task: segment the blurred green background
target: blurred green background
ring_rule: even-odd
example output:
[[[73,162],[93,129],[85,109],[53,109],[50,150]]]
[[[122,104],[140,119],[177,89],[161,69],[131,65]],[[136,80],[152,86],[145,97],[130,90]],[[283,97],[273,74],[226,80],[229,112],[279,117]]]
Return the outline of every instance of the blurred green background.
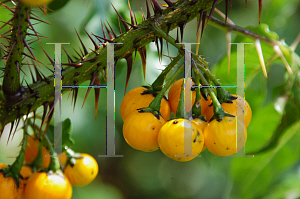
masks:
[[[83,187],[73,187],[73,199],[151,199],[155,198],[172,199],[200,199],[258,198],[271,199],[280,198],[293,199],[300,198],[300,132],[299,122],[286,129],[278,145],[274,150],[252,157],[235,157],[225,158],[213,156],[208,150],[201,153],[201,157],[185,163],[176,162],[168,158],[159,150],[151,153],[141,152],[130,147],[125,141],[122,134],[122,127],[123,123],[119,113],[120,103],[124,95],[126,75],[126,60],[120,60],[117,65],[115,74],[116,112],[115,150],[117,155],[124,155],[124,158],[98,158],[98,155],[105,155],[106,145],[106,89],[101,89],[100,99],[97,119],[94,118],[94,92],[90,93],[83,108],[81,106],[87,89],[83,88],[79,89],[79,95],[74,113],[71,104],[71,97],[67,99],[69,93],[63,94],[62,119],[71,118],[75,145],[71,148],[77,152],[90,153],[99,163],[99,175],[90,185]],[[126,20],[131,21],[127,0],[71,0],[63,8],[45,17],[39,10],[38,15],[52,25],[40,24],[36,26],[36,30],[46,37],[42,41],[42,45],[50,55],[54,56],[54,46],[45,43],[71,43],[64,46],[70,54],[75,54],[72,48],[78,49],[80,44],[76,36],[74,28],[78,30],[84,42],[88,48],[93,49],[92,44],[84,33],[83,27],[90,33],[102,35],[100,19],[111,23],[114,30],[118,32],[118,18],[110,4],[111,2]],[[249,152],[258,149],[269,140],[281,119],[282,111],[280,107],[281,98],[277,98],[272,94],[277,87],[285,83],[286,78],[284,66],[279,61],[267,67],[269,74],[269,79],[264,79],[253,44],[245,47],[246,81],[246,89],[245,96],[252,108],[253,117],[248,129],[248,138],[245,151]],[[300,32],[299,20],[300,16],[299,0],[264,0],[263,5],[261,22],[269,25],[270,30],[275,31],[289,46]],[[203,36],[199,54],[203,55],[210,64],[210,66],[224,84],[229,84],[235,79],[227,76],[226,42],[224,32],[208,25]],[[147,68],[146,79],[143,78],[141,60],[138,54],[134,65],[127,91],[135,87],[152,83],[170,59],[165,58],[159,63],[155,45],[152,43],[147,46]],[[244,1],[233,0],[229,17],[235,24],[243,27],[258,26],[258,1],[248,1],[246,9]],[[17,133],[15,137],[7,143],[7,129],[0,140],[0,161],[11,164],[17,155],[22,133]],[[184,42],[196,42],[196,19],[185,26]],[[129,0],[139,22],[141,20],[141,9],[146,13],[145,1],[135,0]],[[42,63],[50,63],[36,42],[32,45],[35,49],[35,55]],[[0,10],[0,18],[4,21],[10,18],[5,10]],[[232,46],[231,73],[234,77],[234,56],[235,50]],[[272,51],[267,47],[263,47],[265,58],[272,56]],[[225,5],[223,1],[216,7],[221,11],[225,12]],[[169,46],[171,56],[176,56],[176,50]],[[49,71],[41,69],[45,75],[50,75]],[[176,31],[172,31],[171,35],[176,37]],[[63,62],[68,61],[63,53]],[[237,37],[237,41],[248,41]],[[295,51],[300,54],[299,46]],[[42,109],[38,109],[37,113],[42,113]],[[167,54],[166,47],[163,54]]]

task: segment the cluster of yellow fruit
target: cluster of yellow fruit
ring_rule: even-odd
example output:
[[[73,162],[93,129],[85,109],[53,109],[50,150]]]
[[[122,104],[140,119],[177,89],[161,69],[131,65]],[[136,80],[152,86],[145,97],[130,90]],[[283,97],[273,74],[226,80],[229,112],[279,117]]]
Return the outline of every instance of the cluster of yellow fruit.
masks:
[[[231,103],[221,103],[224,111],[236,117],[224,117],[222,121],[210,120],[214,114],[212,103],[209,95],[206,99],[202,96],[198,103],[201,107],[201,114],[205,119],[194,118],[190,120],[181,118],[176,118],[169,120],[171,111],[176,115],[177,109],[180,99],[180,95],[183,82],[183,79],[178,79],[170,88],[168,94],[168,100],[163,98],[160,105],[160,115],[156,115],[151,112],[138,110],[143,107],[148,107],[151,102],[155,98],[155,94],[149,94],[146,87],[138,87],[133,89],[126,94],[122,100],[120,110],[121,116],[124,122],[123,129],[123,134],[126,141],[130,146],[138,150],[148,152],[160,149],[165,155],[174,160],[183,162],[192,160],[207,148],[212,153],[219,156],[228,156],[236,153],[236,122],[237,108],[244,108],[245,116],[245,134],[247,138],[246,128],[250,122],[252,113],[249,105],[244,99],[239,96]],[[190,112],[195,102],[196,96],[196,92],[191,90],[191,105],[185,107],[185,112]],[[192,82],[190,78],[187,82],[187,87],[191,87]],[[190,142],[183,141],[186,139]]]
[[[43,159],[43,164],[42,169],[34,172],[33,171],[31,166],[38,154],[38,149],[39,141],[33,137],[28,137],[27,142],[28,144],[25,151],[24,164],[21,169],[18,183],[10,176],[5,176],[5,173],[0,173],[0,199],[70,199],[72,196],[72,185],[77,186],[85,186],[94,180],[98,173],[98,165],[95,159],[91,156],[87,154],[81,153],[75,158],[68,159],[65,152],[61,153],[66,157],[59,157],[60,162],[64,171],[55,172],[43,170],[49,166],[50,162],[50,154],[43,145],[42,149]],[[0,164],[0,171],[9,166],[5,164]]]

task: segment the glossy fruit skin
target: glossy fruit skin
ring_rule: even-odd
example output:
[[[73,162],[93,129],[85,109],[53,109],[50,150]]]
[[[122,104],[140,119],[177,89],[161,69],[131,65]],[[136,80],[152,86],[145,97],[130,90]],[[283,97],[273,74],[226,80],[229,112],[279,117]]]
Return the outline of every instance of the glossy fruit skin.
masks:
[[[31,167],[27,166],[22,166],[20,173],[25,180],[27,180],[33,173]]]
[[[28,199],[71,199],[72,195],[72,188],[71,184],[68,179],[64,176],[59,174],[42,172],[35,172],[28,180],[26,185],[25,192],[25,198]]]
[[[234,116],[237,116],[237,110],[241,110],[243,107],[244,104],[244,110],[245,116],[244,114],[245,125],[247,128],[250,123],[252,116],[252,112],[249,103],[242,97],[234,94],[232,95],[238,98],[235,100],[231,100],[234,102],[232,103],[222,103],[221,106],[223,107],[224,111]],[[213,115],[214,114],[213,110],[213,106],[211,106],[207,109],[206,116],[207,121],[209,121]]]
[[[173,83],[173,84],[170,88],[168,94],[168,98],[171,109],[171,110],[175,116],[176,115],[177,109],[179,102],[181,90],[181,87],[183,83],[184,78],[182,78]],[[211,103],[210,97],[209,95],[208,100],[205,100],[202,95],[200,100],[201,108],[201,114],[204,115],[205,115],[207,109],[210,103]],[[191,91],[191,98],[192,102],[191,106],[186,106],[185,108],[186,112],[187,112],[191,111],[192,107],[192,106],[195,102],[196,98],[196,91]],[[189,87],[191,82],[191,78],[189,78],[187,82],[186,81],[187,87]],[[194,85],[194,82],[192,82],[192,85]]]
[[[29,178],[33,173],[31,167],[27,166],[23,165],[25,166],[22,166],[20,173],[24,179],[22,180],[24,184],[25,188],[26,187],[27,181]],[[26,199],[24,195],[24,192],[23,195],[21,198],[22,199]]]
[[[236,117],[225,117],[221,120],[223,121],[218,121],[215,119],[210,122],[206,127],[204,131],[205,146],[206,146],[209,151],[215,155],[220,156],[227,156],[236,154],[236,148],[237,152],[241,150],[245,144],[245,143],[247,139],[247,130],[245,126],[240,122],[236,120]],[[245,142],[243,143],[241,139],[237,140],[238,142],[238,147],[237,149],[236,146],[236,129],[240,129],[243,128],[244,126],[245,138]],[[244,133],[238,130],[237,134],[239,134],[238,136],[242,136],[241,133]],[[237,121],[238,122],[238,126],[236,127],[236,123]]]
[[[161,127],[165,124],[165,120],[162,117],[156,118],[152,113],[148,112],[140,112],[136,111],[132,113],[126,118],[126,119],[123,126],[123,135],[126,141],[129,145],[135,149],[143,151],[148,152],[154,151],[158,149],[158,143],[157,141],[158,133]]]
[[[65,165],[67,163],[68,157],[62,157],[67,155],[66,152],[62,152],[62,153],[58,155],[60,161],[62,165]],[[63,156],[60,156],[61,155]]]
[[[11,177],[4,177],[4,175],[1,171],[0,174],[0,199],[21,199],[24,193],[24,184],[23,180],[19,179],[19,187],[17,187],[17,186],[14,179]],[[0,170],[8,166],[6,165],[1,163],[0,166]]]
[[[25,156],[24,159],[25,163],[30,164],[32,163],[38,154],[38,149],[39,141],[34,137],[36,136],[28,136],[27,140],[27,144],[25,152]],[[50,162],[50,157],[44,157],[47,155],[49,156],[50,154],[43,145],[42,150],[43,160],[43,164],[42,168],[45,168],[49,166]]]
[[[201,115],[204,116],[205,116],[210,104],[212,103],[211,97],[209,96],[207,96],[207,100],[206,101],[202,95],[201,96],[200,102],[201,106]]]
[[[142,87],[136,87],[128,92],[124,97],[122,100],[120,108],[120,113],[123,120],[124,122],[127,117],[131,113],[135,111],[140,108],[147,107],[148,107],[155,97],[151,94],[141,94],[148,88]],[[162,116],[166,121],[170,118],[171,110],[169,103],[166,99],[162,98],[164,99],[161,102],[160,112]]]
[[[189,161],[195,158],[194,156],[199,155],[203,148],[204,142],[204,138],[202,130],[193,122],[185,119],[174,119],[169,121],[160,129],[158,137],[158,143],[161,150],[165,155],[172,159],[180,162],[184,162]],[[184,143],[185,143],[184,139],[192,139],[192,154],[187,154],[191,151],[185,151]],[[187,155],[190,157],[179,157],[176,155]]]
[[[84,186],[92,182],[96,177],[98,173],[98,165],[96,160],[91,156],[87,154],[83,153],[79,154],[82,158],[75,159],[75,164],[73,165],[69,164],[65,167],[64,172],[66,176],[69,180],[72,185],[77,186]]]
[[[209,123],[198,118],[196,118],[191,121],[194,122],[198,127],[199,128],[200,128],[203,133],[205,128],[207,125]],[[203,148],[201,152],[205,150],[206,149],[205,142]]]
[[[20,1],[28,5],[33,6],[40,6],[51,2],[52,1],[54,0],[22,0]]]

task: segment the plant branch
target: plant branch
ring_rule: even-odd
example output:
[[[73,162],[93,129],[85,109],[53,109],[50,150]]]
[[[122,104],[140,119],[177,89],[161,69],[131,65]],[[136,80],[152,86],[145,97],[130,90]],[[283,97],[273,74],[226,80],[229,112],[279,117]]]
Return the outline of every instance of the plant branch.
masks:
[[[155,33],[149,28],[155,21],[160,28],[160,29],[166,32],[173,29],[189,22],[199,15],[200,10],[207,10],[211,8],[214,0],[200,0],[196,1],[180,0],[171,8],[164,9],[162,13],[150,17],[129,30],[121,34],[110,42],[121,43],[123,44],[115,44],[115,62],[134,52],[135,49],[139,49],[153,41],[155,37]],[[0,101],[0,122],[4,125],[13,121],[19,116],[25,115],[46,103],[54,100],[54,77],[52,75],[42,80],[23,88],[24,92],[17,102],[10,106],[7,102]],[[107,57],[107,50],[106,45],[102,45],[97,49],[80,58],[73,63],[66,63],[62,73],[62,85],[68,85],[68,88],[62,88],[62,93],[64,93],[86,81],[91,79],[93,73],[96,71],[98,74],[106,69]],[[1,107],[7,107],[5,109]]]

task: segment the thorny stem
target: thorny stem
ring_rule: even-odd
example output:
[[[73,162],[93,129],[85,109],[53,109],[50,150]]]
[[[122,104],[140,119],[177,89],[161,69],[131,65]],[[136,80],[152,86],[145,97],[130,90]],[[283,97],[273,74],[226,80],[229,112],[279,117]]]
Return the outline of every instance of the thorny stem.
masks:
[[[201,67],[198,63],[197,65],[212,82],[217,86],[217,98],[218,98],[220,103],[227,102],[231,102],[231,96],[223,87],[219,87],[221,84],[212,74],[209,69],[207,64],[199,55],[193,54],[192,53],[192,57],[199,61],[199,62],[202,63]],[[185,51],[182,48],[182,46],[180,46],[176,43],[175,39],[168,35],[163,31],[162,31],[156,23],[155,23],[151,26],[155,33],[161,37],[162,37],[168,42],[178,49],[179,53],[183,55]],[[205,84],[208,85],[210,84]]]
[[[176,43],[175,39],[168,35],[163,31],[160,29],[156,23],[155,23],[151,26],[152,28],[158,36],[162,37],[168,42],[178,49],[178,50],[181,55],[184,55],[184,51],[181,46]],[[197,65],[205,74],[216,86],[220,86],[221,84],[212,74],[209,69],[207,63],[203,60],[201,59],[199,55],[193,54],[192,57],[195,57],[200,63],[204,63],[203,64],[201,67],[198,63]],[[217,87],[217,92],[218,98],[220,101],[220,103],[229,101],[230,100],[230,96],[228,92],[223,88],[221,87]]]
[[[9,104],[14,100],[9,99],[19,92],[20,86],[20,70],[23,56],[22,52],[24,51],[24,44],[23,40],[25,40],[27,32],[27,25],[28,27],[27,16],[29,7],[19,2],[17,5],[16,10],[14,14],[14,20],[12,30],[8,52],[8,56],[6,62],[6,69],[5,74],[3,81],[3,91],[8,99],[7,100]]]
[[[234,33],[245,36],[254,38],[255,39],[257,38],[269,45],[273,47],[275,45],[281,45],[278,41],[274,40],[258,34],[252,32],[248,29],[243,28],[236,25],[228,24],[230,23],[225,24],[225,22],[216,18],[212,16],[209,22],[208,23],[212,26],[225,31],[231,30]]]
[[[115,59],[118,60],[125,57],[136,49],[138,49],[153,41],[155,36],[152,30],[148,28],[154,21],[158,23],[160,28],[165,32],[169,29],[170,31],[177,27],[181,24],[185,24],[189,22],[199,15],[199,10],[207,10],[211,8],[214,1],[212,0],[200,0],[196,1],[180,0],[171,8],[164,9],[162,13],[156,14],[136,25],[137,29],[133,28],[121,34],[116,38],[111,41],[124,44],[115,49]],[[18,113],[21,116],[35,110],[43,104],[54,100],[53,90],[54,80],[53,74],[43,80],[29,85],[33,91],[31,94],[29,89],[25,87],[24,92],[21,99],[16,103],[11,106],[4,101],[0,101],[0,122],[4,125],[15,120]],[[95,50],[87,54],[82,58],[85,60],[79,59],[77,60],[69,66],[64,67],[62,74],[63,80],[63,85],[68,85],[73,86],[78,85],[85,81],[91,79],[91,74],[97,70],[98,73],[105,69],[107,61],[106,59],[107,55],[107,48],[103,45]],[[62,94],[69,90],[72,88],[62,88]],[[81,74],[74,77],[74,73]],[[19,105],[19,109],[13,108]],[[10,109],[4,109],[1,107],[7,107]]]
[[[163,38],[168,42],[178,49],[181,54],[184,54],[184,50],[182,49],[181,44],[180,46],[177,42],[176,44],[176,40],[169,35],[165,34],[167,33],[165,32],[160,28],[156,22],[154,22],[151,26],[151,27],[155,32],[157,35]]]

